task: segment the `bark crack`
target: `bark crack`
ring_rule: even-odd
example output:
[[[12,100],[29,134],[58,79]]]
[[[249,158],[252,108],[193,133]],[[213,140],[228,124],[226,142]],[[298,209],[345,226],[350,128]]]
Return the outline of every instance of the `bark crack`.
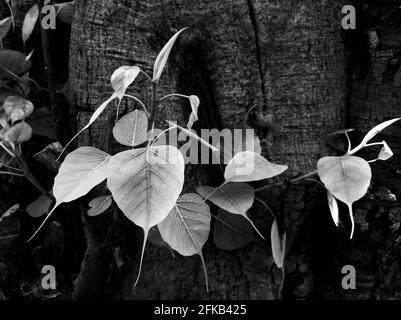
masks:
[[[262,54],[261,44],[260,31],[259,25],[257,19],[254,5],[253,0],[246,0],[248,5],[249,13],[254,33],[256,49],[256,53],[258,62],[259,73],[261,84],[261,88],[263,99],[264,107],[267,106],[266,97],[266,93],[265,80],[263,67]]]

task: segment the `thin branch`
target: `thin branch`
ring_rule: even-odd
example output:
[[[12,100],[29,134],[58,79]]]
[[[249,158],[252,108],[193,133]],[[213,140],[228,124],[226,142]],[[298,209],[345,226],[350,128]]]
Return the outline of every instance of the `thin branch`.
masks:
[[[13,176],[24,177],[24,176],[23,174],[19,174],[5,171],[0,171],[0,174],[9,175]]]
[[[304,180],[313,176],[316,174],[317,174],[317,170],[314,171],[301,176],[288,181],[284,181],[276,184],[272,184],[255,189],[255,192],[259,192],[271,189],[272,188],[284,185],[287,183],[291,184],[294,183]]]
[[[161,101],[167,98],[172,97],[179,97],[189,99],[189,96],[184,95],[180,94],[170,94],[166,95],[159,100]]]
[[[142,101],[134,96],[126,94],[124,94],[124,97],[132,98],[133,99],[139,103],[142,107],[146,113],[149,118],[149,113],[146,107]]]

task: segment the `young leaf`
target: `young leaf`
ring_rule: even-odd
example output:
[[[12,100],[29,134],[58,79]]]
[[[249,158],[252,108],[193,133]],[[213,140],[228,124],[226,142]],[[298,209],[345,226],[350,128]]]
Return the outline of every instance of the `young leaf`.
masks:
[[[67,155],[59,170],[54,182],[53,190],[53,194],[56,200],[55,205],[31,238],[27,241],[29,241],[35,236],[58,206],[62,203],[72,201],[87,194],[91,189],[106,179],[107,173],[107,167],[111,156],[100,150],[93,147],[81,147]]]
[[[394,123],[400,120],[401,118],[394,118],[396,119],[389,120],[382,123],[376,126],[368,132],[364,138],[361,143],[363,145],[367,144],[371,139],[383,130]]]
[[[254,199],[254,191],[252,187],[245,183],[228,183],[216,188],[204,186],[197,187],[197,192],[206,200],[210,201],[222,209],[234,214],[238,214],[243,216],[253,227],[258,234],[264,239],[264,238],[253,223],[251,219],[247,216],[247,212],[251,207],[253,203]]]
[[[208,281],[206,267],[202,252],[202,247],[207,241],[210,229],[210,221],[211,219],[210,210],[208,206],[199,195],[191,193],[180,196],[176,204],[167,217],[158,226],[162,238],[168,243],[170,247],[184,256],[190,256],[196,254],[200,256],[203,265],[206,282],[206,288],[208,292]]]
[[[139,74],[140,72],[140,68],[136,66],[122,66],[115,70],[111,77],[111,83],[117,97],[120,101],[122,99],[127,89],[134,81]]]
[[[88,216],[92,216],[91,217],[100,215],[104,212],[111,206],[112,202],[112,197],[110,196],[100,196],[90,201],[89,204],[90,209],[87,212]]]
[[[394,155],[391,149],[385,141],[383,141],[383,146],[378,157],[378,160],[382,160],[384,161],[389,159]]]
[[[0,41],[4,39],[4,38],[7,34],[10,28],[11,24],[11,17],[7,17],[9,18],[2,19],[0,22]]]
[[[179,31],[167,42],[158,55],[156,59],[154,64],[153,79],[154,82],[158,82],[164,69],[168,59],[169,55],[174,44],[181,32],[182,32],[187,28],[184,28]]]
[[[337,199],[347,204],[349,210],[352,227],[350,238],[352,238],[354,229],[354,223],[352,211],[352,204],[361,198],[365,195],[370,184],[371,176],[371,169],[367,161],[361,158],[353,156],[344,156],[340,157],[327,157],[321,158],[318,162],[318,174],[328,191]]]
[[[4,136],[5,141],[11,142],[14,143],[22,143],[28,141],[32,136],[32,129],[30,125],[25,122],[21,122],[8,129],[6,132]]]
[[[187,124],[187,128],[190,129],[191,129],[195,121],[196,122],[198,120],[197,111],[198,113],[198,108],[200,104],[200,102],[199,98],[195,95],[190,95],[189,98],[191,106],[191,110],[192,110],[190,115],[189,120]]]
[[[277,220],[274,220],[271,230],[271,242],[273,258],[278,268],[283,268],[286,248],[286,234],[284,234],[282,239],[281,239],[278,228]]]
[[[147,141],[148,135],[147,131],[148,123],[147,117],[145,112],[141,110],[134,110],[121,118],[116,124],[113,129],[113,135],[116,140],[121,144],[132,147],[143,143]]]
[[[32,217],[36,218],[48,213],[53,200],[47,196],[43,195],[40,195],[37,200],[28,205],[26,210],[28,214]]]
[[[226,181],[235,182],[241,182],[256,181],[271,178],[280,174],[287,170],[289,168],[287,166],[275,164],[271,163],[256,153],[251,151],[245,151],[236,154],[233,159],[230,160],[225,170],[224,176]]]
[[[337,201],[330,191],[327,191],[327,194],[328,204],[331,214],[333,220],[336,226],[338,227],[339,223],[339,210]]]
[[[141,259],[136,285],[139,279],[141,271],[144,252],[149,231],[150,228],[162,222],[173,208],[183,187],[185,166],[183,157],[179,150],[172,146],[152,146],[148,148],[134,149],[119,153],[111,158],[107,176],[107,185],[112,194],[113,198],[118,206],[129,219],[144,230],[144,238],[142,250]]]
[[[39,12],[38,5],[35,4],[35,5],[30,8],[27,13],[24,19],[22,29],[22,38],[23,42],[26,42],[32,33],[34,29],[37,20],[39,16]]]
[[[219,208],[213,228],[213,235],[214,241],[217,247],[224,250],[235,250],[240,249],[244,247],[248,244],[253,241],[253,229],[251,225],[240,215],[236,215]]]

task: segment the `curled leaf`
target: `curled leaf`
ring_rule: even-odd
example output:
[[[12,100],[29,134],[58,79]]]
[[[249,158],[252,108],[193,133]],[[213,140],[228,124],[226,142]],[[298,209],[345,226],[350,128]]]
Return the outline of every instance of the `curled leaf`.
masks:
[[[196,122],[198,119],[198,115],[197,115],[199,104],[200,106],[200,101],[198,97],[195,95],[190,95],[189,98],[191,106],[191,110],[192,110],[190,115],[189,120],[187,124],[187,128],[190,129],[191,129],[195,121]]]
[[[382,160],[384,161],[390,159],[394,154],[391,149],[385,141],[383,141],[383,146],[378,157],[378,160]]]
[[[114,71],[111,77],[111,83],[116,95],[120,101],[122,99],[127,89],[132,83],[140,73],[140,68],[136,66],[122,66],[120,67]]]
[[[11,17],[7,17],[7,18],[1,20],[0,23],[0,40],[3,40],[4,38],[7,34],[10,28],[11,24]]]
[[[275,219],[272,225],[271,232],[271,242],[273,258],[278,268],[283,268],[286,248],[286,235],[285,233],[281,239],[278,228],[277,220]]]
[[[158,55],[156,59],[154,64],[153,79],[154,82],[158,82],[164,69],[168,59],[169,55],[174,44],[181,32],[182,32],[187,28],[184,28],[179,31],[167,42]]]
[[[334,196],[329,192],[331,191],[327,191],[328,204],[331,214],[333,220],[336,226],[340,225],[339,224],[339,210],[337,201]]]

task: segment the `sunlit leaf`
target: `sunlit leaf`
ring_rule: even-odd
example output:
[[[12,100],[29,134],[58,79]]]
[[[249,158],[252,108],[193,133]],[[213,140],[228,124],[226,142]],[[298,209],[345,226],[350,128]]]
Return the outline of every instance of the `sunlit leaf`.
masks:
[[[281,239],[280,234],[278,228],[277,220],[275,219],[272,225],[271,232],[271,242],[273,258],[278,268],[283,268],[286,248],[286,235],[285,233]]]
[[[188,129],[191,129],[195,121],[196,122],[198,119],[198,115],[197,115],[199,104],[200,106],[200,101],[198,97],[195,95],[190,95],[189,98],[191,106],[191,112],[187,126]]]
[[[28,123],[24,122],[20,122],[7,130],[4,136],[4,139],[9,142],[16,143],[22,143],[28,141],[32,136],[32,129],[30,125]]]
[[[338,226],[340,221],[339,220],[339,210],[337,201],[330,191],[327,191],[327,194],[328,204],[332,218],[336,226]]]
[[[90,201],[89,204],[90,209],[87,212],[88,216],[97,216],[103,213],[104,212],[111,206],[112,202],[112,197],[110,196],[100,196]]]
[[[52,199],[47,196],[43,195],[42,195],[38,197],[39,198],[27,206],[26,210],[28,214],[32,217],[36,218],[48,213],[51,205],[52,203]]]
[[[58,206],[63,203],[72,201],[87,194],[94,187],[106,179],[107,173],[107,167],[110,159],[110,155],[94,147],[80,147],[67,155],[59,170],[54,182],[53,190],[53,194],[56,200],[55,205],[40,226],[29,240],[33,238]]]
[[[7,18],[1,20],[0,23],[0,40],[3,40],[4,38],[7,34],[10,28],[11,24],[11,17],[7,17]]]
[[[225,250],[235,250],[243,248],[253,240],[253,228],[245,218],[240,215],[233,214],[219,208],[213,228],[213,238],[215,243],[218,248]]]
[[[155,61],[154,66],[153,77],[153,81],[158,82],[164,69],[168,59],[169,55],[174,44],[180,33],[184,31],[187,28],[184,28],[179,31],[167,42],[158,55]]]
[[[162,238],[168,243],[170,247],[184,256],[190,256],[196,254],[200,256],[203,265],[206,282],[206,287],[208,291],[208,284],[206,268],[202,252],[202,247],[207,241],[210,229],[210,223],[211,219],[210,210],[208,206],[199,195],[191,193],[179,197],[174,207],[167,216],[158,226]]]
[[[206,200],[208,200],[222,209],[234,214],[238,214],[243,216],[253,227],[258,234],[263,238],[264,238],[253,223],[251,219],[247,215],[247,211],[251,208],[254,201],[254,189],[246,183],[228,183],[216,188],[205,186],[201,186],[197,188],[197,192]]]
[[[22,38],[23,42],[26,42],[31,35],[34,28],[37,20],[39,16],[39,12],[38,5],[35,4],[35,5],[30,8],[25,16],[23,23],[22,30]]]
[[[245,151],[236,154],[233,159],[230,160],[225,170],[224,176],[226,181],[235,182],[241,182],[256,181],[271,178],[281,174],[289,168],[284,165],[280,165],[272,163],[268,161],[257,153],[250,151]]]
[[[352,203],[363,197],[366,193],[370,184],[371,178],[371,169],[367,161],[361,158],[353,156],[344,156],[340,157],[327,157],[321,158],[318,162],[318,174],[327,189],[334,197],[348,205],[352,227],[350,238],[352,238],[354,229],[354,223],[352,211]]]
[[[374,137],[383,130],[389,126],[400,120],[401,118],[394,118],[396,119],[389,120],[382,123],[376,126],[368,132],[362,141],[361,144],[366,144]]]
[[[378,160],[382,160],[384,161],[390,159],[394,154],[391,149],[385,141],[383,141],[383,146],[379,154],[378,159]]]
[[[147,116],[145,112],[141,110],[134,110],[121,118],[116,124],[113,129],[113,134],[115,139],[120,143],[127,146],[136,146],[141,144],[148,140],[148,135],[147,131],[148,123]]]
[[[139,74],[140,72],[140,68],[136,66],[122,66],[120,67],[114,71],[111,77],[111,83],[117,97],[121,100],[123,97],[127,89],[134,81]]]
[[[107,185],[112,194],[113,198],[118,206],[127,217],[129,219],[144,230],[144,238],[142,250],[141,259],[136,285],[140,276],[144,252],[149,230],[152,227],[162,222],[173,208],[183,187],[185,166],[183,157],[179,150],[172,146],[152,146],[148,148],[134,149],[119,153],[111,158],[109,165],[108,172]]]

